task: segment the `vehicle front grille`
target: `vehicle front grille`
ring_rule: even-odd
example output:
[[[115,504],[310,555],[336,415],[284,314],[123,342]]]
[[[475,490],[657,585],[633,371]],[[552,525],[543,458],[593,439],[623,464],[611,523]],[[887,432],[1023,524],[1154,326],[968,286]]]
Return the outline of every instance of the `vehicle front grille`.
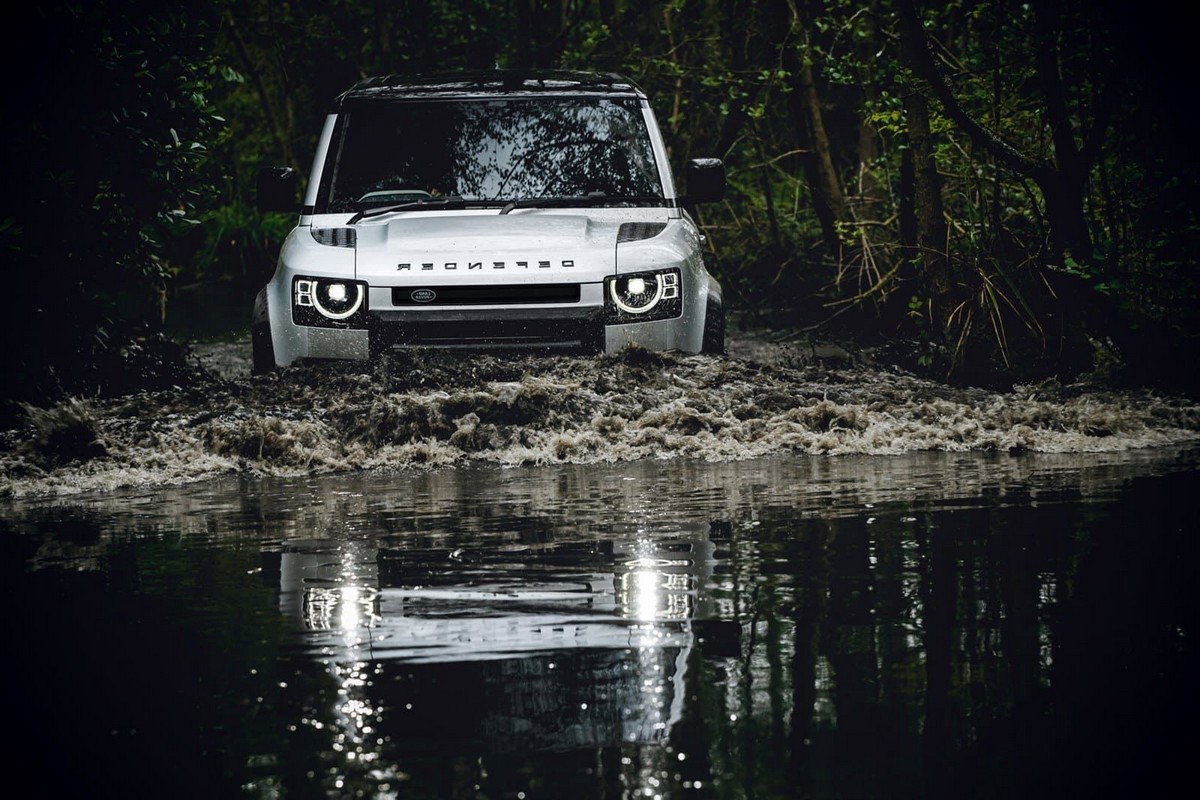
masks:
[[[424,306],[471,306],[494,305],[502,306],[521,305],[578,303],[581,295],[580,284],[527,284],[523,285],[478,286],[427,286],[393,287],[392,292],[392,305],[399,307]]]
[[[604,346],[604,324],[601,310],[593,308],[512,309],[482,312],[429,310],[420,312],[413,310],[373,311],[370,338],[372,350],[377,353],[395,346],[448,348],[569,350],[593,353],[602,351]]]

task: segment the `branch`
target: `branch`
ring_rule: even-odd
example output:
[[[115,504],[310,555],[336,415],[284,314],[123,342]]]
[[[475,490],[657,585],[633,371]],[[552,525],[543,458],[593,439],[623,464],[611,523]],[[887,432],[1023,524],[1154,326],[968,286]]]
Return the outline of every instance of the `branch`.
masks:
[[[929,37],[917,13],[913,0],[898,0],[897,4],[902,33],[902,50],[914,71],[932,90],[937,97],[947,117],[954,121],[970,138],[1015,172],[1039,182],[1054,170],[1049,162],[1027,156],[1003,139],[999,134],[984,126],[968,114],[959,102],[947,79],[934,60]]]

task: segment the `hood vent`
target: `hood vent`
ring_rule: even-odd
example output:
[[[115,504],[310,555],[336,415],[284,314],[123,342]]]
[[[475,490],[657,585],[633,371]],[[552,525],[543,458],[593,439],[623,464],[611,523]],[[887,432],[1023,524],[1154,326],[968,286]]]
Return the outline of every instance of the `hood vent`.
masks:
[[[312,237],[319,243],[328,246],[356,248],[356,231],[351,228],[314,228],[310,229]]]
[[[618,233],[617,244],[654,238],[665,229],[667,223],[655,222],[627,222],[621,224]]]

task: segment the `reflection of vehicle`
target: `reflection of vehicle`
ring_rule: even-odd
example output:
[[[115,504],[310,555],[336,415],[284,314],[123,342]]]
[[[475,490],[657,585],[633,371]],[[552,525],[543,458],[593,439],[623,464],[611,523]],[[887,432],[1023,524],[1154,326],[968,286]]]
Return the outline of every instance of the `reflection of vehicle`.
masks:
[[[406,541],[402,547],[379,549],[364,540],[291,540],[263,557],[279,580],[281,608],[302,635],[303,650],[325,660],[338,677],[368,671],[379,678],[377,692],[400,691],[406,706],[420,698],[402,724],[419,724],[427,741],[441,736],[478,737],[488,750],[555,749],[664,741],[679,720],[685,696],[689,658],[700,637],[719,650],[737,631],[714,620],[716,609],[708,591],[717,557],[705,527],[684,525],[670,536],[648,535],[632,524],[615,542],[549,541],[514,558],[503,542],[478,539],[465,561],[461,550],[425,549]],[[367,701],[360,684],[351,684],[338,696],[372,708],[382,700]],[[452,691],[439,690],[439,675],[455,675]],[[370,661],[370,670],[350,667]],[[385,713],[373,725],[388,725]]]
[[[548,73],[526,76],[497,72],[413,80],[382,78],[360,83],[340,97],[321,134],[298,224],[283,245],[275,275],[255,301],[253,328],[256,371],[306,358],[366,358],[394,346],[494,346],[613,351],[629,343],[688,352],[721,352],[725,341],[721,285],[704,268],[699,230],[684,205],[720,199],[724,190],[724,169],[717,159],[695,159],[687,166],[688,197],[677,192],[662,138],[646,96],[633,84],[612,74]],[[272,167],[259,176],[259,205],[266,210],[294,210],[296,173]]]

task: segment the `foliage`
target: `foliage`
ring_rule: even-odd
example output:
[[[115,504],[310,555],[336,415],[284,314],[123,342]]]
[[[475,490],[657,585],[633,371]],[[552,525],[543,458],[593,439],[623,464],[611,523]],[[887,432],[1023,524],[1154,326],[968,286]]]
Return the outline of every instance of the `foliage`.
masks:
[[[167,286],[219,279],[254,285],[265,279],[289,219],[251,209],[253,176],[262,164],[292,165],[304,175],[329,100],[365,75],[455,69],[556,67],[617,70],[643,85],[664,127],[676,172],[693,156],[725,158],[730,184],[726,202],[697,210],[709,234],[711,263],[737,306],[785,328],[808,328],[835,319],[920,344],[914,367],[962,381],[1000,382],[1087,371],[1096,342],[1137,378],[1136,365],[1159,365],[1162,339],[1197,342],[1195,255],[1200,229],[1193,199],[1197,175],[1190,144],[1174,120],[1174,98],[1157,89],[1184,72],[1170,45],[1151,55],[1137,46],[1148,35],[1182,37],[1182,27],[1107,1],[1083,6],[1051,0],[923,3],[915,8],[955,107],[903,55],[902,0],[721,0],[549,0],[365,3],[360,0],[278,3],[256,0],[173,7],[108,0],[37,9],[42,72],[56,80],[17,89],[25,117],[5,120],[6,173],[18,178],[0,213],[0,253],[30,279],[30,296],[62,298],[78,309],[59,347],[59,360],[86,338],[156,314],[154,299]],[[925,98],[945,242],[917,247],[912,162],[918,131],[912,100]],[[816,181],[816,146],[828,146],[837,192],[832,241],[816,210],[831,188]],[[815,112],[823,122],[824,137],[809,122]]]
[[[20,114],[4,116],[3,174],[13,190],[5,193],[0,214],[6,269],[22,301],[6,317],[10,341],[26,344],[6,348],[12,396],[37,400],[60,393],[89,392],[121,378],[117,374],[94,375],[94,360],[121,351],[154,315],[169,271],[159,245],[168,232],[196,222],[196,210],[210,198],[197,168],[219,121],[206,95],[211,75],[203,17],[180,8],[114,0],[87,4],[53,4],[35,7],[35,23],[24,28],[34,40],[23,52],[10,50],[6,58],[33,58],[39,79],[18,81],[13,104]],[[30,74],[9,62],[9,76]]]

